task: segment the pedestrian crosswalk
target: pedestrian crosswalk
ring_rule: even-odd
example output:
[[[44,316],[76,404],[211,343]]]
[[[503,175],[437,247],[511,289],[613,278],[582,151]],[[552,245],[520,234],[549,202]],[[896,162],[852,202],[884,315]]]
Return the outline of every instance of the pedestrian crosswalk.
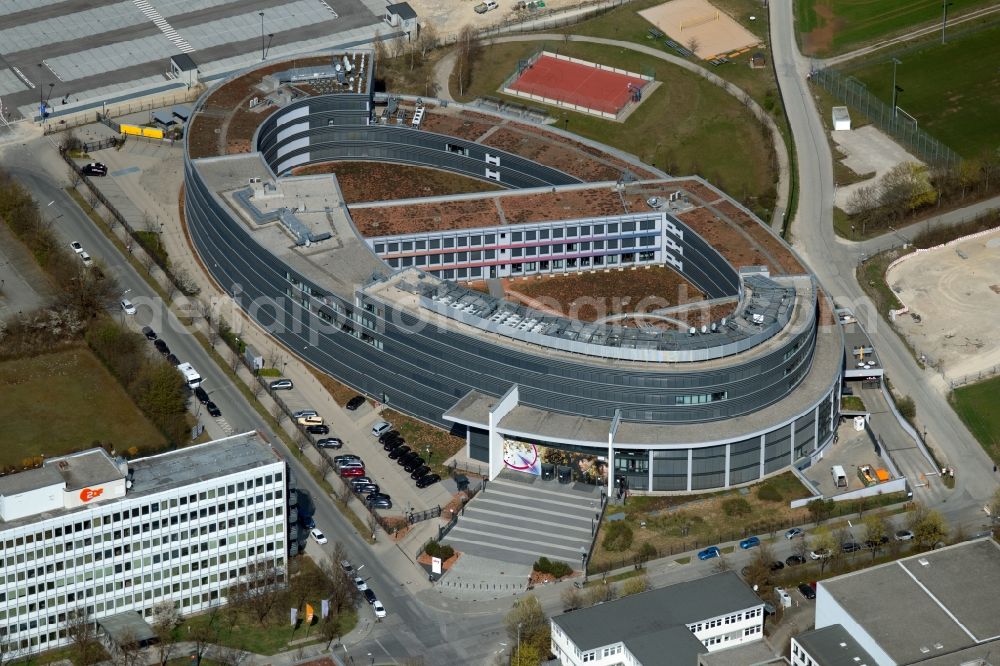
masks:
[[[132,0],[135,5],[182,53],[191,53],[195,50],[167,21],[160,13],[148,0]]]
[[[218,425],[227,436],[233,434],[234,428],[228,423],[224,417],[219,417],[215,419],[215,420]]]

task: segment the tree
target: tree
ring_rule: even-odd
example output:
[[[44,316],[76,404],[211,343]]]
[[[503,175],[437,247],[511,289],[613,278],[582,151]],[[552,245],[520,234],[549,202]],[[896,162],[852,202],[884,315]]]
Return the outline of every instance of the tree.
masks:
[[[227,598],[232,606],[239,608],[255,619],[262,626],[266,625],[268,619],[281,596],[283,586],[280,581],[279,572],[271,560],[260,560],[247,565],[246,571],[227,591]]]
[[[592,586],[586,591],[585,596],[586,606],[592,606],[604,602],[612,601],[616,596],[616,591],[613,585],[608,584],[606,581],[601,584]]]
[[[134,632],[130,628],[125,628],[114,642],[113,651],[113,663],[117,666],[138,666],[145,663],[145,659],[140,644]]]
[[[865,542],[870,548],[873,562],[882,547],[883,539],[889,538],[890,530],[889,526],[883,515],[874,513],[864,517],[863,521]]]
[[[574,586],[570,586],[563,589],[560,596],[564,612],[566,612],[578,609],[582,607],[584,603],[583,595],[578,588]]]
[[[624,581],[620,590],[620,597],[628,596],[644,592],[650,589],[648,577],[644,572]]]
[[[92,666],[100,661],[102,654],[102,650],[96,636],[96,629],[94,620],[83,606],[67,614],[67,635],[73,646],[73,651],[76,658],[74,662],[80,666]]]
[[[382,68],[385,66],[385,62],[388,58],[388,50],[385,43],[384,37],[379,30],[376,30],[373,41],[374,49],[374,61],[373,72],[376,77],[384,77],[384,72]]]
[[[875,228],[879,227],[879,199],[877,186],[871,185],[863,185],[856,189],[848,200],[847,205],[847,212],[851,215],[854,222],[860,224],[862,235],[865,235],[869,226]]]
[[[458,37],[455,75],[459,90],[459,94],[464,96],[472,80],[472,72],[481,52],[481,46],[477,40],[474,28],[467,24],[461,30]]]
[[[540,603],[536,597],[531,594],[515,602],[514,607],[506,614],[504,622],[511,644],[528,645],[535,646],[541,654],[547,655],[550,643],[550,624]]]
[[[174,655],[176,646],[173,632],[179,622],[179,616],[172,602],[162,602],[153,607],[151,626],[157,638],[155,649],[158,665],[165,666]]]
[[[817,498],[807,503],[807,508],[813,521],[817,523],[821,523],[828,518],[833,513],[835,505],[834,500],[830,499]]]
[[[732,568],[730,563],[724,554],[720,553],[718,557],[714,559],[712,570],[713,573],[722,573],[730,571]]]
[[[835,537],[831,531],[825,527],[819,527],[814,532],[810,541],[810,547],[812,551],[821,554],[825,551],[827,556],[819,558],[820,572],[822,574],[836,550],[839,550]]]
[[[218,618],[218,607],[212,609],[204,622],[199,622],[192,628],[189,624],[186,640],[191,645],[195,666],[201,666],[202,661],[213,644],[215,644],[218,638],[218,631],[216,625]]]
[[[538,666],[542,661],[548,651],[547,647],[544,653],[535,645],[530,643],[525,643],[522,638],[521,643],[516,646],[511,660],[511,666]]]
[[[696,54],[700,46],[700,42],[697,37],[691,37],[687,43],[687,48],[692,52]]]
[[[428,23],[420,27],[419,35],[417,41],[420,51],[421,58],[425,58],[428,52],[438,47],[440,41],[437,32],[432,24]]]
[[[757,549],[751,561],[743,571],[745,581],[752,586],[762,587],[770,584],[771,568],[775,558],[771,545],[766,543],[761,543]]]
[[[918,549],[924,549],[932,547],[936,544],[945,540],[948,535],[948,530],[943,517],[938,511],[928,508],[918,503],[910,516],[910,529],[914,535],[913,539]]]

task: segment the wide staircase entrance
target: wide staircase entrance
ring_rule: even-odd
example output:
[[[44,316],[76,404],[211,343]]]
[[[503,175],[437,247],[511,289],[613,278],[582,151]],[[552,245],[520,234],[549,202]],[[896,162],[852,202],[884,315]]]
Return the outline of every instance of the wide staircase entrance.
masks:
[[[465,507],[464,513],[444,540],[458,551],[479,557],[529,566],[542,556],[568,564],[575,569],[581,569],[583,554],[587,553],[601,510],[601,487],[582,483],[562,483],[511,470],[505,470],[491,482]]]

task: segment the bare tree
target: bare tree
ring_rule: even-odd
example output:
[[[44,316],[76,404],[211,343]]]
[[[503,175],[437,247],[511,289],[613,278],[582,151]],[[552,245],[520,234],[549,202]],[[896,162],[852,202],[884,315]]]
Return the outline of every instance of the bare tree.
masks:
[[[287,414],[283,407],[280,403],[276,401],[271,410],[271,415],[279,425],[287,418]]]
[[[691,52],[696,54],[700,46],[700,42],[697,37],[691,37],[687,43],[687,47]]]
[[[388,57],[388,50],[386,46],[384,36],[377,29],[373,40],[374,50],[374,63],[373,70],[376,77],[384,76],[383,68]]]
[[[134,632],[130,629],[126,627],[114,642],[113,655],[113,663],[117,666],[138,666],[145,661],[140,642]]]
[[[420,26],[419,35],[417,41],[420,50],[420,54],[422,58],[426,57],[427,53],[437,47],[440,41],[437,32],[431,23]]]
[[[327,452],[320,450],[321,460],[319,464],[321,476],[324,478],[335,471],[335,466],[331,458],[325,453]]]
[[[96,629],[94,621],[85,608],[82,607],[67,614],[67,634],[73,646],[73,651],[76,657],[76,663],[82,666],[92,666],[100,661],[102,650],[96,636]]]
[[[136,255],[137,260],[142,268],[146,271],[147,274],[152,274],[152,270],[155,265],[155,261],[149,253],[143,250]]]
[[[240,577],[236,583],[229,588],[227,594],[230,604],[236,605],[264,626],[280,598],[283,587],[280,581],[279,572],[271,561],[262,560],[249,564],[246,568],[246,573]]]
[[[728,560],[724,555],[720,553],[716,559],[712,567],[712,573],[723,573],[731,570],[731,566]]]
[[[326,651],[332,650],[334,644],[340,640],[342,633],[341,623],[339,615],[331,613],[319,623],[319,629],[320,633],[327,642]]]
[[[456,69],[455,73],[460,95],[464,95],[472,80],[472,72],[480,54],[480,45],[476,38],[476,34],[473,26],[467,25],[461,29],[458,37],[457,48]]]
[[[584,603],[583,595],[577,587],[571,586],[562,590],[560,597],[563,607],[564,612],[566,612],[578,609],[582,607]]]
[[[255,376],[251,385],[251,392],[254,398],[259,400],[265,389],[263,383]]]
[[[67,174],[68,172],[68,179],[71,185],[74,189],[79,186],[82,180],[80,174],[75,167],[68,167]]]
[[[157,638],[155,649],[158,665],[165,666],[174,655],[176,645],[173,632],[179,622],[179,617],[176,609],[171,602],[162,602],[153,608],[152,623],[152,628]]]
[[[239,353],[235,350],[229,349],[229,362],[230,368],[232,372],[237,373],[241,365],[241,357]]]
[[[216,626],[218,619],[218,606],[210,611],[207,621],[203,623],[199,622],[195,627],[188,627],[189,630],[186,637],[188,643],[192,644],[193,657],[195,662],[195,666],[201,666],[202,661],[211,647],[218,641],[218,630]]]
[[[371,533],[371,537],[373,541],[376,539],[376,536],[379,525],[377,513],[374,508],[370,508],[370,511],[367,520],[367,526]]]
[[[251,653],[247,650],[241,647],[229,646],[223,646],[216,650],[213,656],[214,660],[226,666],[240,666],[248,661]]]

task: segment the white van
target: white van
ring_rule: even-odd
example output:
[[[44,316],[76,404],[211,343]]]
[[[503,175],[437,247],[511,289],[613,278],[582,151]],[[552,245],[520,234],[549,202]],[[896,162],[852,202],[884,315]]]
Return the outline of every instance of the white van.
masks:
[[[388,422],[383,420],[376,423],[373,425],[371,432],[373,436],[378,437],[392,428],[392,424]]]

